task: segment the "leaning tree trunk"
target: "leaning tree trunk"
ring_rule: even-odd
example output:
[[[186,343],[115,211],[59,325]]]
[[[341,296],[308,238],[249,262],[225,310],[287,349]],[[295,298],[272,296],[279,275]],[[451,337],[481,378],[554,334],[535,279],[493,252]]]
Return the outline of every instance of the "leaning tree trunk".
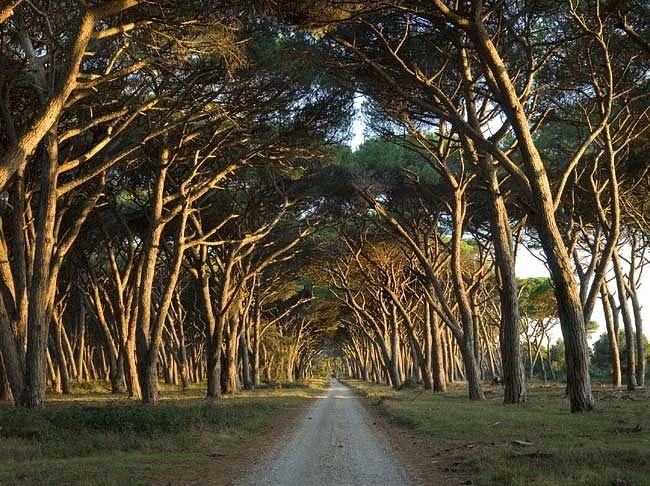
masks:
[[[499,282],[499,290],[501,317],[500,328],[500,341],[504,387],[504,404],[526,402],[526,390],[520,343],[519,326],[520,317],[519,312],[517,284],[515,270],[514,251],[512,245],[512,236],[508,220],[507,212],[499,186],[496,170],[490,157],[482,157],[481,165],[489,183],[491,200],[490,208],[495,260]]]
[[[551,274],[558,306],[558,313],[566,348],[567,376],[567,390],[571,404],[571,412],[591,411],[594,405],[589,372],[589,349],[583,310],[569,255],[555,217],[555,205],[549,182],[545,165],[537,148],[530,127],[530,121],[509,72],[481,18],[477,17],[464,29],[474,45],[481,61],[493,77],[492,85],[517,139],[524,173],[519,176],[524,178],[529,190],[532,217],[539,235]]]
[[[451,247],[451,271],[454,294],[459,308],[463,330],[463,335],[460,344],[464,364],[469,396],[470,400],[486,400],[481,386],[480,371],[476,358],[475,345],[474,322],[472,308],[465,283],[461,259],[461,248],[466,208],[462,190],[455,190],[453,198],[453,225]]]

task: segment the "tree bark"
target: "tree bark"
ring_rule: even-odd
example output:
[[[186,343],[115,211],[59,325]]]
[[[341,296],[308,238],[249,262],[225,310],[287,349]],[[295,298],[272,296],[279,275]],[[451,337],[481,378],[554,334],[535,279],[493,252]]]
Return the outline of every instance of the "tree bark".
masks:
[[[491,206],[492,212],[495,253],[500,285],[499,289],[501,316],[500,337],[503,377],[505,387],[504,396],[504,403],[521,403],[526,401],[526,389],[520,345],[519,324],[520,317],[519,313],[515,264],[513,256],[512,239],[504,203],[496,186],[493,190],[494,201]],[[496,174],[494,170],[492,182],[496,184]]]
[[[609,349],[611,357],[612,375],[612,383],[614,387],[621,387],[621,366],[619,350],[617,330],[615,328],[614,317],[610,301],[610,297],[606,282],[601,283],[601,290],[600,292],[607,333],[609,341]]]
[[[445,355],[442,336],[439,319],[434,309],[429,308],[428,313],[430,317],[432,340],[434,390],[436,392],[447,392],[447,376],[445,362]]]
[[[63,338],[62,334],[65,332],[63,328],[62,317],[58,312],[53,312],[54,334],[54,342],[58,367],[58,373],[60,378],[61,392],[65,395],[70,394],[70,382],[68,370],[68,366],[63,344]]]
[[[26,377],[23,362],[21,358],[13,331],[3,301],[0,301],[0,359],[2,359],[7,381],[10,387],[13,398],[16,405],[26,405],[25,401],[26,397]]]
[[[35,249],[34,272],[30,286],[26,365],[26,407],[31,408],[44,407],[47,375],[47,340],[52,316],[55,289],[52,272],[52,259],[55,246],[55,227],[57,202],[58,148],[55,127],[46,137],[46,153],[41,156],[41,185],[39,211]]]
[[[636,354],[634,330],[627,302],[628,298],[620,257],[618,251],[615,251],[612,256],[612,260],[615,274],[620,312],[623,320],[626,342],[625,341],[626,363],[626,383],[628,391],[635,390],[637,386],[636,373],[636,364],[637,358]]]

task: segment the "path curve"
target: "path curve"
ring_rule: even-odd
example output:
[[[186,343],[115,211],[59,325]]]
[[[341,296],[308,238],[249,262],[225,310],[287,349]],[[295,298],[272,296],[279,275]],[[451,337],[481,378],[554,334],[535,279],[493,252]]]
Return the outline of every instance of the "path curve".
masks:
[[[298,418],[295,427],[287,437],[279,438],[275,446],[263,460],[256,464],[255,469],[235,484],[239,486],[260,485],[290,486],[295,485],[341,486],[382,485],[409,485],[413,484],[405,468],[399,463],[397,454],[391,449],[389,439],[376,425],[362,404],[359,397],[348,387],[333,379],[330,387],[302,417]]]

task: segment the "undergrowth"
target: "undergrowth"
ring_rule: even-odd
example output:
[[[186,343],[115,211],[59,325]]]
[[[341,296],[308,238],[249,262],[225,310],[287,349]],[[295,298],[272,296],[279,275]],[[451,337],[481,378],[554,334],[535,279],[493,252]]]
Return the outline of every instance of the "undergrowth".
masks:
[[[9,404],[0,404],[0,484],[147,484],[182,464],[188,464],[211,453],[217,454],[251,438],[277,414],[288,408],[301,407],[307,399],[317,393],[323,383],[313,382],[279,390],[272,387],[262,387],[254,393],[247,392],[218,401],[202,398],[204,390],[197,388],[184,392],[168,390],[163,393],[164,399],[154,406],[102,393],[77,393],[67,398],[51,397],[45,408],[33,410],[22,409]]]

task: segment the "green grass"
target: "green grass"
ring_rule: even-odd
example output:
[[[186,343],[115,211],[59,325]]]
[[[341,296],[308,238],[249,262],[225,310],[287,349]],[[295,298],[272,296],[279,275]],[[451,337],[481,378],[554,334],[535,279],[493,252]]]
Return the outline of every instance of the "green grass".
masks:
[[[397,392],[382,386],[353,381],[348,383],[357,388],[384,411],[428,438],[441,453],[450,452],[463,455],[472,463],[476,484],[489,485],[647,485],[650,481],[650,397],[647,389],[631,393],[604,388],[594,390],[597,404],[594,413],[569,414],[569,405],[561,386],[529,385],[529,401],[522,405],[503,405],[501,387],[486,387],[489,399],[485,402],[469,402],[464,388],[454,387],[446,394],[425,393],[422,389],[410,389]]]
[[[198,387],[184,393],[166,390],[159,405],[151,406],[105,393],[79,393],[67,398],[51,396],[45,409],[27,410],[0,403],[0,484],[102,484],[106,485],[158,483],[175,470],[200,462],[211,452],[226,451],[251,437],[283,410],[301,406],[321,389],[323,383],[308,384],[281,389],[263,388],[254,393],[244,393],[215,402],[202,398],[204,391]]]

